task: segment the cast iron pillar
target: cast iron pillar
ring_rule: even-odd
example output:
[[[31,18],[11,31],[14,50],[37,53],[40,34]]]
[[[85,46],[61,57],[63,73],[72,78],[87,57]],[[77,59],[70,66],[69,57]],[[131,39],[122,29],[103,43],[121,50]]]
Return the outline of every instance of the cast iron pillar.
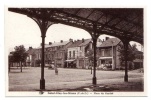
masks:
[[[127,82],[128,82],[128,73],[127,62],[128,58],[127,60],[127,54],[129,41],[127,40],[123,40],[124,50],[125,52],[124,53],[125,65],[125,72],[124,81]]]
[[[41,53],[42,57],[41,62],[41,74],[40,85],[40,89],[45,89],[45,83],[44,74],[45,60],[45,56],[44,58],[45,54],[44,50],[45,46],[45,32],[43,30],[42,34],[41,38],[42,36],[42,48]]]
[[[93,69],[93,84],[96,85],[97,84],[96,75],[96,47],[97,39],[93,39],[94,52],[94,56]]]
[[[97,26],[94,22],[93,27],[93,32],[89,32],[92,38],[93,42],[93,47],[94,51],[93,49],[94,54],[93,65],[93,73],[92,84],[95,85],[97,84],[96,71],[96,65],[97,67],[96,60],[96,50],[97,40],[99,36],[100,35],[96,32]]]
[[[47,21],[45,17],[47,16],[45,15],[46,13],[44,10],[42,14],[41,12],[41,18],[31,17],[38,25],[40,29],[41,33],[42,40],[42,44],[41,53],[42,57],[41,62],[41,74],[40,85],[40,89],[43,90],[45,89],[45,83],[44,74],[45,60],[45,42],[46,32],[49,27],[50,26],[55,23],[48,21]]]

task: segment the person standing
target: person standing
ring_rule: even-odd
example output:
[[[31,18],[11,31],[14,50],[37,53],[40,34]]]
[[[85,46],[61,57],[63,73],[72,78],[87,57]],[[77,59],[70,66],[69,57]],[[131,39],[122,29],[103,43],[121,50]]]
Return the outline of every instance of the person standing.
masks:
[[[54,67],[55,73],[57,76],[58,74],[58,70],[56,66]]]

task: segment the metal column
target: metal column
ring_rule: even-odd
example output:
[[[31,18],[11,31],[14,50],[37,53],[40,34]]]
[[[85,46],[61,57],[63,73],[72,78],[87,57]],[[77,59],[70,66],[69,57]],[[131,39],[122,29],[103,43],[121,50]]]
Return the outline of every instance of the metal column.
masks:
[[[97,40],[100,35],[100,33],[99,35],[96,31],[97,27],[96,23],[93,23],[93,31],[91,32],[89,32],[92,38],[93,42],[93,47],[94,51],[93,49],[94,54],[93,65],[93,73],[92,84],[95,85],[97,84],[96,71],[96,66],[97,66],[96,62],[97,64],[96,59],[96,50]]]
[[[124,48],[124,52],[125,50],[124,54],[125,64],[125,72],[124,81],[127,82],[128,82],[128,74],[127,61],[128,60],[127,57],[128,45],[129,41],[125,40],[124,42],[123,40]]]
[[[92,82],[95,86],[97,82],[96,77],[96,47],[97,39],[93,39],[94,52],[94,56],[93,69],[93,80],[92,78],[93,82]]]
[[[45,89],[45,82],[44,75],[44,71],[45,61],[44,63],[45,59],[45,56],[44,58],[45,52],[44,54],[45,42],[45,32],[43,35],[43,32],[41,38],[42,36],[42,48],[41,52],[42,56],[41,65],[41,74],[40,85],[40,89]]]
[[[44,18],[40,19],[35,17],[31,17],[38,25],[41,31],[42,45],[41,53],[42,57],[41,62],[41,74],[40,85],[40,89],[43,90],[45,89],[45,83],[44,74],[45,60],[45,42],[46,32],[50,25],[51,27],[51,25],[55,23],[46,20],[45,17],[46,16],[45,13],[47,13],[43,11],[42,16]]]
[[[40,89],[45,89],[45,83],[44,74],[45,60],[45,50],[44,52],[45,48],[45,43],[46,31],[47,29],[45,25],[45,21],[43,18],[41,26],[41,31],[42,43],[41,56],[42,54],[41,65],[41,74],[40,85]]]

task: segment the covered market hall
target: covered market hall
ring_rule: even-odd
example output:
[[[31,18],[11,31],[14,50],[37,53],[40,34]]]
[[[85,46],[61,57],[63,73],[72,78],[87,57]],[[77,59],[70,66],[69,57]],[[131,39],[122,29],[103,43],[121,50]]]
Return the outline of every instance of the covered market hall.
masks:
[[[96,46],[97,40],[99,36],[104,34],[116,37],[120,39],[123,42],[125,51],[125,70],[124,81],[128,83],[128,80],[127,55],[128,45],[130,41],[134,41],[140,43],[142,46],[144,41],[143,37],[144,31],[143,22],[143,15],[144,11],[143,8],[8,8],[9,11],[25,15],[30,18],[34,20],[38,25],[40,29],[41,33],[42,43],[42,49],[41,54],[42,52],[41,69],[40,89],[45,89],[45,80],[44,76],[45,56],[44,58],[45,52],[44,53],[45,45],[45,39],[47,30],[51,25],[60,23],[63,24],[75,27],[80,28],[88,32],[91,36],[93,41],[94,51],[94,58],[93,67],[94,65],[93,71],[92,84],[95,85],[97,84],[96,67]]]

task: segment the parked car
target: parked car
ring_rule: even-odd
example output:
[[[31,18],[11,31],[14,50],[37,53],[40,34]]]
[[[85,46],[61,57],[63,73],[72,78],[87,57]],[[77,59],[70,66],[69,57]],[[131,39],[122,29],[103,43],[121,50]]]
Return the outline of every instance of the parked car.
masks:
[[[49,69],[54,69],[54,64],[49,64],[48,70]]]
[[[112,69],[112,65],[110,64],[102,64],[98,67],[96,68],[99,70],[111,70]]]
[[[51,65],[49,64],[45,64],[45,67],[49,67]]]

